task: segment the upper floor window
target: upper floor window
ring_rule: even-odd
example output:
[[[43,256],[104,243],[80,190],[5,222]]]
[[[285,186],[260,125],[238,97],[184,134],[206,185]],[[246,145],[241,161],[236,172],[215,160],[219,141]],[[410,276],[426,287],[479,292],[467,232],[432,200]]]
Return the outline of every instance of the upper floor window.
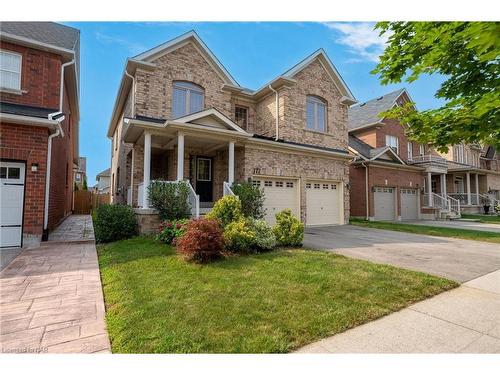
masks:
[[[15,90],[21,90],[21,59],[22,59],[20,54],[4,51],[0,51],[0,88],[10,89]]]
[[[453,146],[453,155],[454,161],[458,162],[459,163],[465,163],[466,161],[466,156],[465,154],[463,145],[455,145],[457,146]]]
[[[307,96],[306,104],[307,120],[307,129],[323,132],[327,131],[326,130],[326,110],[327,106],[325,102],[321,99],[315,96]]]
[[[193,83],[182,81],[174,81],[173,86],[172,113],[172,117],[175,118],[197,112],[202,110],[204,106],[204,92],[203,88]]]
[[[248,110],[246,107],[236,106],[235,109],[235,121],[237,125],[244,129],[248,128],[247,127],[248,119]]]
[[[389,146],[394,149],[395,152],[398,153],[399,147],[399,142],[397,137],[395,136],[390,135],[386,135],[386,146]]]
[[[412,160],[413,158],[413,144],[412,142],[408,142],[407,158],[408,160]]]
[[[425,145],[421,144],[419,146],[419,155],[422,156],[425,154]]]

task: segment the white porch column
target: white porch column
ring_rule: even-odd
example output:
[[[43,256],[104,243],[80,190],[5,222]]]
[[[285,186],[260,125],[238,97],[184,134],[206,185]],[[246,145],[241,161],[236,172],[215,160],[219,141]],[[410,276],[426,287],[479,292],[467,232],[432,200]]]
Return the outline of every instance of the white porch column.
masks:
[[[432,192],[432,184],[431,182],[432,174],[433,173],[429,172],[427,174],[427,187],[428,199],[428,203],[429,207],[432,207],[433,205]]]
[[[447,195],[446,178],[446,174],[441,174],[441,194],[442,196],[446,196]]]
[[[476,200],[476,204],[479,205],[479,186],[478,175],[476,172],[475,177],[475,186]]]
[[[133,195],[134,179],[134,170],[135,166],[134,161],[135,154],[134,153],[134,148],[132,148],[131,153],[131,168],[130,185],[129,190],[130,188],[130,202],[128,202],[126,203],[133,207],[134,206],[133,202],[133,198],[134,194]],[[127,192],[127,200],[129,196],[129,195]]]
[[[228,170],[228,185],[232,185],[234,181],[234,171],[235,167],[234,158],[234,145],[235,147],[234,141],[230,141],[229,144],[229,151]]]
[[[177,154],[177,181],[180,181],[184,179],[184,134],[180,132],[178,134],[178,138],[177,147],[178,145]]]
[[[466,174],[466,180],[467,198],[467,204],[470,205],[471,205],[471,189],[470,178],[470,174],[468,171]]]
[[[144,135],[144,154],[143,177],[143,187],[142,208],[149,208],[148,199],[148,188],[150,184],[151,157],[151,133],[145,130]]]

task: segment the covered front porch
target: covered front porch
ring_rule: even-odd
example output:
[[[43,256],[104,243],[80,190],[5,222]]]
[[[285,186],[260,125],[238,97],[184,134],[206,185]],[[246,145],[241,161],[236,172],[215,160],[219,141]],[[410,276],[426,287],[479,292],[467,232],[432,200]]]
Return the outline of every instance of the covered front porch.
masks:
[[[242,179],[243,156],[242,141],[247,137],[251,136],[213,108],[172,121],[159,121],[141,118],[127,119],[124,140],[133,144],[130,158],[131,162],[127,172],[130,184],[127,190],[127,204],[138,208],[149,209],[150,205],[147,195],[147,188],[153,180],[165,181],[165,183],[176,181],[187,181],[191,192],[190,197],[192,216],[197,217],[211,208],[214,202],[223,196],[231,193],[230,187],[237,177]],[[241,176],[236,175],[240,171]]]

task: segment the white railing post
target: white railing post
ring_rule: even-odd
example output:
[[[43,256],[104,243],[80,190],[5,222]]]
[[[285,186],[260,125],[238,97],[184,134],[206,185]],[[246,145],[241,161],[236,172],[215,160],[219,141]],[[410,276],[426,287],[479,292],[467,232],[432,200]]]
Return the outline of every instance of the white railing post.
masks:
[[[235,147],[234,141],[230,141],[229,143],[229,147],[228,170],[228,184],[231,185],[234,183],[234,145]]]
[[[180,132],[178,133],[177,156],[177,180],[181,182],[184,178],[184,134]]]
[[[144,154],[143,177],[143,186],[142,207],[146,209],[149,208],[148,192],[148,188],[150,184],[151,157],[151,133],[145,130],[144,135]]]
[[[468,171],[466,174],[466,178],[467,196],[467,203],[470,207],[471,203],[471,187],[470,178],[470,174]]]
[[[432,182],[431,180],[432,176],[431,172],[428,172],[427,175],[427,190],[429,194],[429,207],[433,207],[432,190]]]

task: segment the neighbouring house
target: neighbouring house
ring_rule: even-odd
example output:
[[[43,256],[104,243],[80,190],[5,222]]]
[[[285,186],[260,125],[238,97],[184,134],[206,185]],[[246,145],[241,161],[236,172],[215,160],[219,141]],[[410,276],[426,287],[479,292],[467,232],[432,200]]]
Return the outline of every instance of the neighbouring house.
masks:
[[[77,162],[74,166],[74,182],[78,189],[82,189],[84,187],[84,183],[86,180],[86,157],[79,157]]]
[[[100,172],[96,177],[97,184],[96,184],[95,188],[95,192],[98,194],[109,194],[110,190],[111,179],[110,168],[108,168],[105,170]]]
[[[499,199],[494,197],[500,189],[497,157],[490,147],[484,150],[478,146],[460,145],[452,146],[447,154],[439,153],[428,146],[410,141],[405,134],[405,129],[397,119],[384,118],[381,114],[397,105],[413,102],[405,89],[400,89],[372,100],[352,106],[349,110],[349,142],[350,150],[356,157],[350,168],[351,198],[351,216],[364,217],[373,220],[402,220],[448,218],[458,217],[461,212],[479,212],[485,200],[494,204]],[[484,161],[481,167],[480,160]]]
[[[60,223],[72,211],[73,173],[73,164],[78,161],[79,107],[79,31],[71,27],[49,22],[2,22],[0,32],[0,144],[1,224],[0,247],[25,247],[38,245],[42,237],[46,239],[49,231]]]
[[[327,224],[344,224],[349,220],[348,164],[352,157],[348,153],[347,130],[347,113],[349,105],[357,102],[325,52],[321,48],[256,91],[240,86],[195,32],[191,31],[127,60],[108,129],[108,137],[112,140],[111,195],[112,202],[126,203],[137,208],[138,215],[151,214],[147,197],[147,188],[152,180],[187,180],[190,186],[193,217],[210,210],[214,202],[224,195],[232,193],[230,187],[234,181],[250,180],[264,189],[266,197],[267,220],[273,223],[275,213],[289,207],[295,215],[308,225]]]

